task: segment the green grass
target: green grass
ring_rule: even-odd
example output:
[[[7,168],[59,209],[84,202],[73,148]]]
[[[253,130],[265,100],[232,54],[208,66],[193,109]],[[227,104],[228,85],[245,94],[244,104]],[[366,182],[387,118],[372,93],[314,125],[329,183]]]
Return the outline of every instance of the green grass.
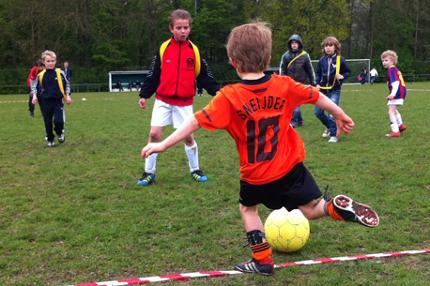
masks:
[[[137,107],[137,94],[82,93],[74,95],[75,104],[67,108],[66,144],[49,149],[45,146],[43,122],[38,108],[34,120],[27,115],[25,95],[0,96],[0,156],[0,285],[60,285],[207,270],[225,270],[249,258],[249,248],[243,248],[244,233],[238,209],[238,162],[235,146],[226,132],[199,130],[196,135],[199,146],[201,166],[210,178],[206,184],[193,183],[189,175],[183,146],[179,145],[159,156],[157,164],[157,184],[145,189],[135,185],[144,167],[139,153],[148,136],[152,106],[144,112]],[[356,122],[356,129],[337,144],[328,144],[321,136],[323,127],[312,114],[312,106],[303,106],[305,125],[298,129],[307,147],[306,164],[322,188],[330,184],[334,194],[345,193],[377,208],[382,222],[378,229],[369,229],[353,224],[336,223],[328,219],[311,221],[311,239],[301,251],[293,254],[274,254],[277,263],[315,258],[426,248],[430,246],[430,133],[428,111],[430,104],[430,83],[408,84],[409,94],[401,113],[409,128],[401,138],[388,139],[383,136],[389,129],[385,97],[387,93],[386,85],[344,86],[340,104]],[[192,280],[185,282],[169,282],[164,285],[345,285],[426,285],[430,279],[430,255],[419,255],[407,257],[281,269],[272,277],[250,275]],[[196,110],[205,105],[211,97],[196,97]],[[270,211],[262,206],[260,210],[263,219]]]

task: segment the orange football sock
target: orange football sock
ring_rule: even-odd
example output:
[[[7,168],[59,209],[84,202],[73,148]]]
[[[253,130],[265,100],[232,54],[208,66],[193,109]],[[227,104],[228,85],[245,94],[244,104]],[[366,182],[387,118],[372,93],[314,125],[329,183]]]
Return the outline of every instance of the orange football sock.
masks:
[[[272,250],[268,243],[266,242],[262,242],[264,243],[261,243],[254,245],[251,246],[252,252],[252,256],[255,260],[260,261],[271,259],[272,251]]]
[[[345,220],[335,211],[334,205],[332,200],[331,200],[327,202],[326,203],[326,207],[327,213],[333,220],[337,220],[337,221],[341,220]]]

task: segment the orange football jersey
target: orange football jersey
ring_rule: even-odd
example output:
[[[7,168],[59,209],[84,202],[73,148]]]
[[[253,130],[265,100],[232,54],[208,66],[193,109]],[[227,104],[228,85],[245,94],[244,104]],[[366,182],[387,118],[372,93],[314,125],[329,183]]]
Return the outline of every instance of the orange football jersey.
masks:
[[[241,180],[257,185],[269,183],[284,176],[298,163],[303,161],[305,157],[304,143],[297,133],[290,125],[293,110],[300,105],[307,103],[315,103],[319,97],[319,90],[314,87],[300,84],[288,77],[273,75],[264,77],[260,80],[228,85],[221,89],[210,103],[200,111],[196,112],[195,116],[201,127],[211,130],[226,129],[235,141],[239,153]]]

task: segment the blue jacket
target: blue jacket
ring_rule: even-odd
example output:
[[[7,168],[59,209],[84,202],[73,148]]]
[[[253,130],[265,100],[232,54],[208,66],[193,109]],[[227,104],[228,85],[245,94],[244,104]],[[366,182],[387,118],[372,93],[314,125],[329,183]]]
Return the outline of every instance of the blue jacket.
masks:
[[[336,59],[337,55],[335,54],[331,56],[326,55],[320,58],[316,70],[316,84],[322,86],[331,86],[334,80],[336,71]],[[345,58],[341,56],[340,59],[341,60],[340,67],[340,73],[345,79],[350,76],[350,71],[346,63]],[[335,84],[331,90],[335,90],[340,89],[343,81],[336,80]]]

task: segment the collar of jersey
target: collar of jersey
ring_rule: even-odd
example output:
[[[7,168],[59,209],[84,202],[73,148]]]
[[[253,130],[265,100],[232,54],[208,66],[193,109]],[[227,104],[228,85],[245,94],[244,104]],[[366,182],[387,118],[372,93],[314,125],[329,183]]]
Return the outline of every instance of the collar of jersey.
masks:
[[[256,85],[264,83],[270,80],[271,79],[271,75],[265,74],[264,76],[259,79],[255,80],[241,80],[242,85],[243,84],[250,85]]]

